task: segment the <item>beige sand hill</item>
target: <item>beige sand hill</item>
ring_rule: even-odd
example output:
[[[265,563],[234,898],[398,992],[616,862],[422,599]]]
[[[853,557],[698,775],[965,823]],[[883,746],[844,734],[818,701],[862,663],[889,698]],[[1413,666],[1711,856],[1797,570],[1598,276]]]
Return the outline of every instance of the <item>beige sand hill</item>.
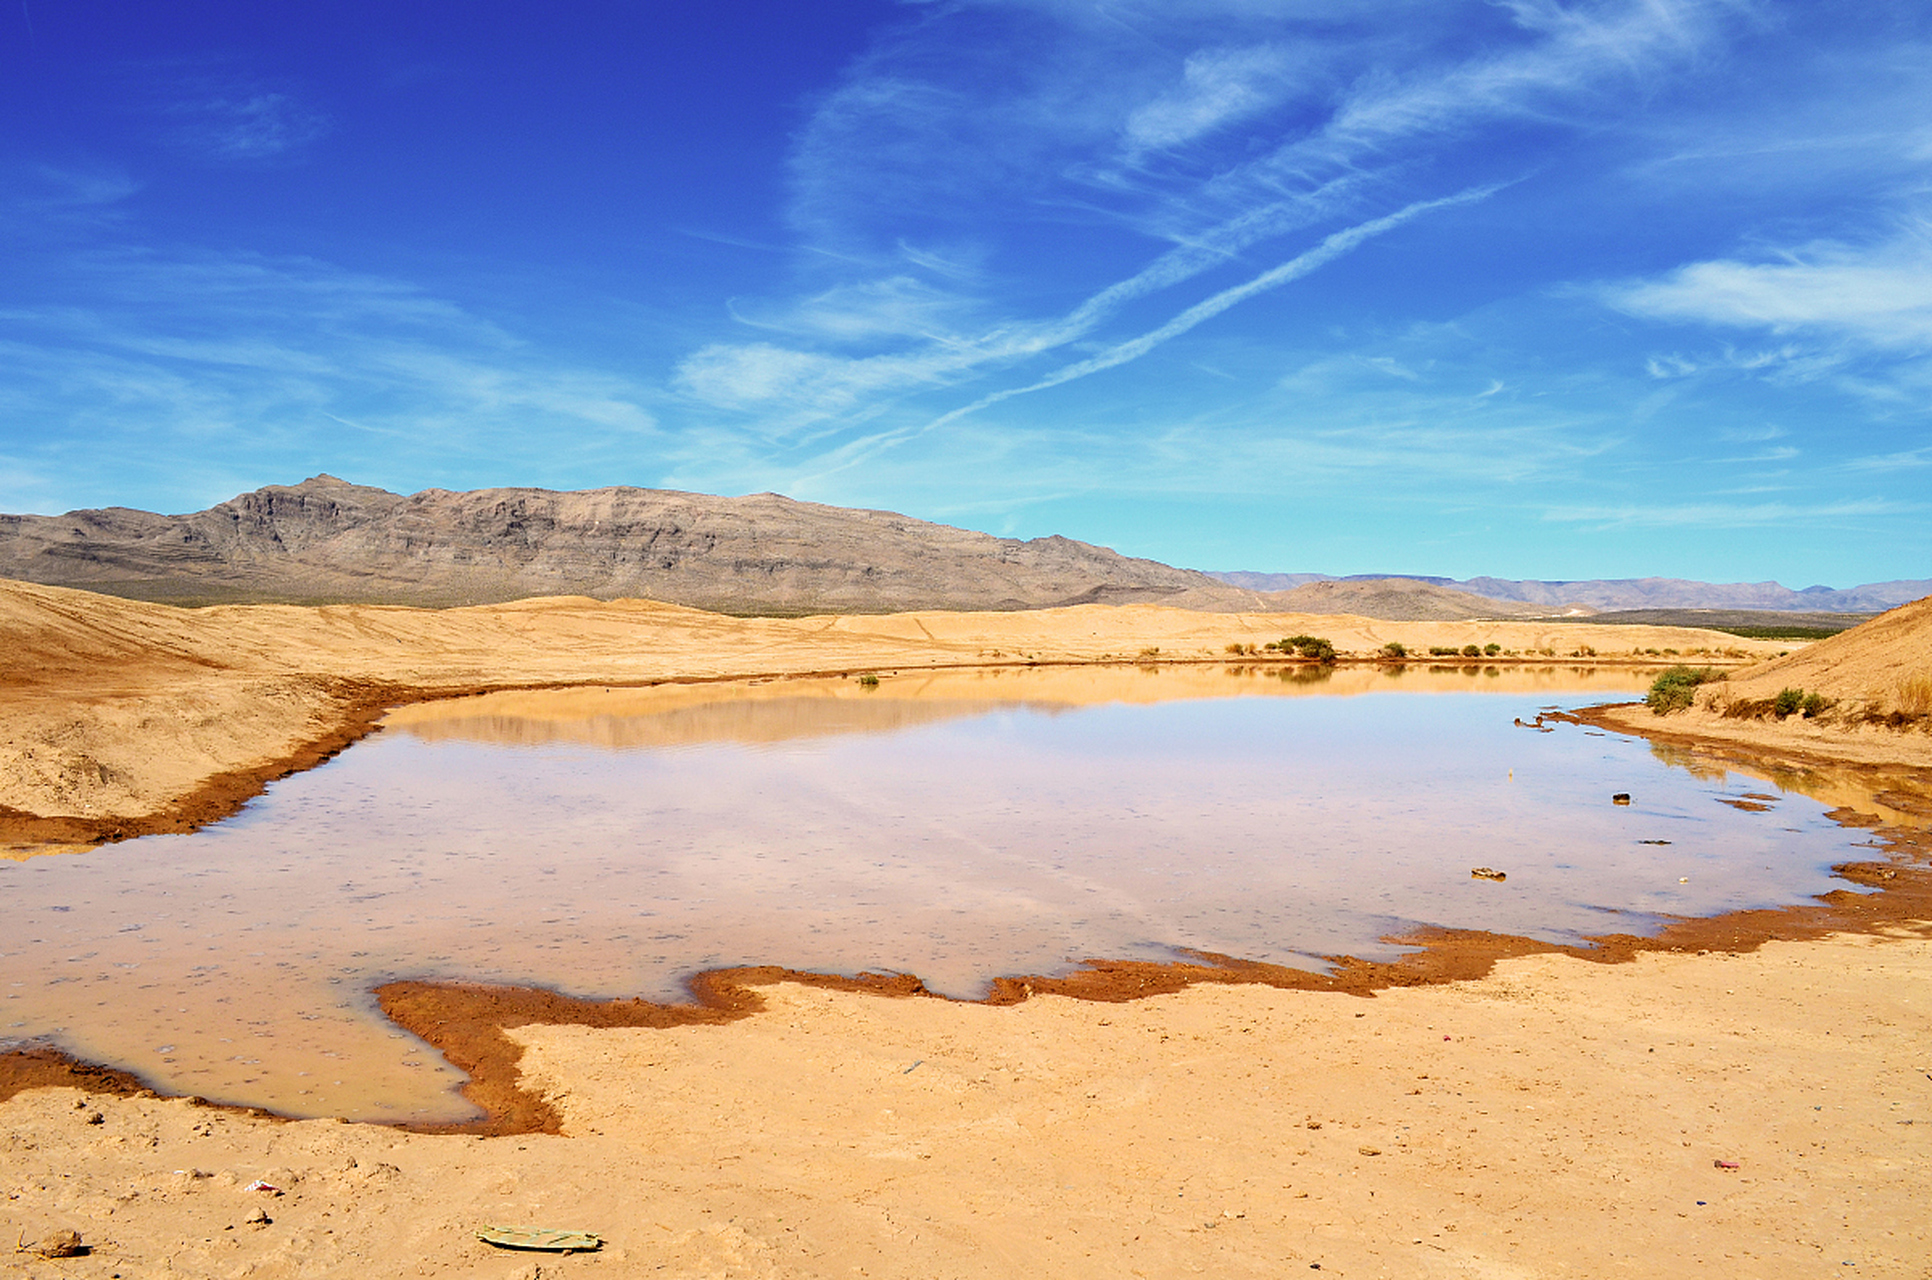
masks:
[[[1726,679],[1700,688],[1693,708],[1659,718],[1643,708],[1622,708],[1597,714],[1595,721],[1623,731],[1731,744],[1760,753],[1780,754],[1795,760],[1855,761],[1869,764],[1932,768],[1932,596],[1890,611],[1859,626],[1781,657],[1729,674]],[[1781,719],[1764,714],[1763,706],[1787,688],[1821,695],[1833,704],[1818,716],[1791,715]]]
[[[1344,654],[1370,656],[1392,639],[1412,648],[1494,642],[1510,650],[1570,654],[1585,646],[1628,657],[1633,647],[1769,656],[1777,647],[1713,632],[1526,622],[1384,622],[1364,618],[1204,613],[1146,605],[1086,606],[1012,613],[922,613],[789,619],[736,618],[651,602],[555,598],[438,611],[389,606],[227,606],[188,610],[63,589],[0,580],[0,842],[21,850],[190,826],[228,812],[270,778],[313,763],[366,729],[385,707],[455,692],[566,684],[626,684],[1031,662],[1222,660],[1229,644],[1257,645],[1302,631],[1329,637]]]

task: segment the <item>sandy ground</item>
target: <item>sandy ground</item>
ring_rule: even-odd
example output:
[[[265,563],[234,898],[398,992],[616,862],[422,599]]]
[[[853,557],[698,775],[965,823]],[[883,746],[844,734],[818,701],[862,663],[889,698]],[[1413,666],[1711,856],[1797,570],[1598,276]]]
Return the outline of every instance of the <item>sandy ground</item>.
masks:
[[[1932,1265],[1932,926],[1767,946],[1750,955],[1649,954],[1613,967],[1555,955],[1505,961],[1490,979],[1358,996],[1206,986],[1121,1005],[1045,997],[1004,1009],[776,985],[763,1012],[732,1024],[663,1030],[520,1029],[527,1075],[565,1114],[564,1134],[492,1139],[423,1136],[329,1122],[276,1123],[165,1101],[35,1089],[0,1106],[0,1232],[32,1241],[72,1228],[94,1251],[81,1259],[13,1259],[26,1277],[459,1275],[592,1277],[1277,1276],[1316,1269],[1341,1276],[1878,1276],[1923,1279]],[[602,1253],[538,1260],[498,1253],[470,1238],[478,1225],[503,1222],[595,1230],[608,1241]],[[283,1194],[245,1190],[261,1177]]]
[[[1010,1008],[900,999],[781,982],[763,989],[766,1008],[736,1021],[652,1030],[533,1025],[515,1029],[522,1079],[561,1115],[561,1133],[482,1138],[245,1116],[175,1100],[33,1087],[0,1104],[0,1248],[75,1230],[91,1252],[62,1260],[14,1252],[11,1272],[30,1277],[243,1276],[1137,1276],[1326,1274],[1392,1276],[1932,1276],[1932,922],[1728,952],[1644,953],[1615,966],[1553,954],[1503,960],[1488,978],[1356,995],[1215,984],[1118,1004],[1040,995]],[[195,821],[357,733],[387,706],[441,690],[1128,657],[1200,658],[1305,629],[1361,654],[1385,643],[1615,649],[1786,648],[1676,631],[1235,616],[1140,608],[862,619],[738,620],[645,604],[552,601],[440,613],[382,608],[177,610],[0,583],[0,800],[15,840],[112,835],[112,821]],[[578,1228],[605,1236],[603,1251],[564,1258],[503,1255],[471,1237],[487,1221]],[[1882,763],[1923,790],[1924,769],[1881,744]],[[1884,807],[1861,768],[1846,765],[1846,795]],[[1832,738],[1801,751],[1835,759]]]

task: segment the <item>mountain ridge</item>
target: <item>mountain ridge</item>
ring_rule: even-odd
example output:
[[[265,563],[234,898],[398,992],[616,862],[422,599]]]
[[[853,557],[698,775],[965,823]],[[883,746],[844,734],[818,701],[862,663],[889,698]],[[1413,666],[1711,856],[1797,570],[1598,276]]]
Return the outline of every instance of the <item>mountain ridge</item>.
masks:
[[[1497,601],[1542,605],[1555,609],[1574,604],[1605,612],[1652,609],[1733,609],[1769,612],[1819,612],[1878,613],[1932,594],[1932,579],[1887,581],[1839,589],[1819,585],[1795,590],[1774,582],[1721,584],[1662,577],[1574,580],[1512,580],[1485,576],[1464,580],[1428,575],[1372,574],[1342,576],[1302,573],[1269,573],[1249,571],[1208,571],[1210,577],[1255,591],[1294,590],[1316,582],[1412,580]]]

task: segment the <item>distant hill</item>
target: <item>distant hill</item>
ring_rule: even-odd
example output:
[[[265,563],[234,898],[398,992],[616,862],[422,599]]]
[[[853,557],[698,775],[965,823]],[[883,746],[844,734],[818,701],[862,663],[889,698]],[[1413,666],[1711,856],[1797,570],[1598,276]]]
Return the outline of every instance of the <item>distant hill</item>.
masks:
[[[1441,577],[1394,575],[1495,600],[1538,605],[1551,612],[1576,604],[1603,612],[1663,609],[1721,609],[1750,611],[1876,613],[1932,594],[1932,579],[1888,581],[1843,589],[1815,586],[1793,591],[1775,582],[1719,584],[1667,578],[1556,581],[1510,580],[1488,577],[1460,580]],[[1278,574],[1240,571],[1210,573],[1220,581],[1259,592],[1289,591],[1312,582],[1386,580],[1377,574],[1337,578],[1316,574]]]
[[[1557,612],[1545,606],[1497,600],[1415,579],[1380,578],[1312,581],[1287,590],[1274,590],[1262,594],[1271,610],[1319,614],[1347,614],[1393,621],[1449,621],[1482,618],[1543,618]],[[1564,612],[1585,617],[1593,611],[1580,607]]]
[[[631,487],[564,492],[520,488],[455,492],[433,489],[406,496],[321,475],[294,486],[269,486],[193,514],[163,515],[122,508],[76,511],[60,516],[0,515],[0,576],[164,603],[351,602],[447,606],[551,595],[645,598],[730,613],[892,612],[919,609],[1011,610],[1089,603],[1154,603],[1217,611],[1255,610],[1260,597],[1209,577],[1057,536],[1026,540],[1000,538],[889,513],[810,504],[771,494],[730,498]]]

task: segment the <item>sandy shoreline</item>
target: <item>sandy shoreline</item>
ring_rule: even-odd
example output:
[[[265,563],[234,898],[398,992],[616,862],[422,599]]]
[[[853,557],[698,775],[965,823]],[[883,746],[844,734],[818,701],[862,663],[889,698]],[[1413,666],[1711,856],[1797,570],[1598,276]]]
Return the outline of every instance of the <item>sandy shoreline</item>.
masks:
[[[540,1261],[541,1275],[1278,1275],[1284,1266],[1356,1275],[1788,1275],[1856,1263],[1857,1274],[1922,1277],[1932,1260],[1924,1139],[1932,1120],[1932,807],[1916,734],[1838,753],[1810,727],[1658,722],[1639,708],[1599,711],[1594,722],[1720,767],[1793,780],[1884,840],[1884,855],[1840,869],[1849,886],[1813,904],[1678,923],[1657,939],[1607,939],[1589,953],[1490,935],[1443,935],[1391,966],[1344,961],[1328,976],[1207,958],[1199,965],[1098,964],[1062,979],[1011,979],[985,1004],[924,998],[910,979],[836,980],[775,969],[707,974],[692,1005],[573,1001],[544,992],[413,983],[383,988],[384,1009],[468,1070],[491,1137],[275,1120],[144,1095],[130,1077],[27,1054],[0,1063],[0,1230],[31,1241],[70,1227],[94,1249],[81,1259],[14,1258],[25,1275],[535,1275],[532,1260],[494,1253],[468,1234],[487,1220],[599,1230],[604,1252]],[[366,732],[388,705],[486,688],[690,680],[1001,662],[1114,663],[1158,647],[1163,660],[1223,661],[1222,648],[1308,629],[1365,654],[1392,638],[1417,646],[1485,635],[1522,649],[1593,643],[1576,627],[1193,615],[1154,609],[826,620],[735,620],[656,606],[547,602],[489,610],[206,610],[203,617],[42,588],[2,591],[18,676],[0,695],[10,733],[4,834],[25,852],[208,821]],[[1625,648],[1690,648],[1683,632],[1613,629]],[[21,767],[36,748],[60,767]]]

